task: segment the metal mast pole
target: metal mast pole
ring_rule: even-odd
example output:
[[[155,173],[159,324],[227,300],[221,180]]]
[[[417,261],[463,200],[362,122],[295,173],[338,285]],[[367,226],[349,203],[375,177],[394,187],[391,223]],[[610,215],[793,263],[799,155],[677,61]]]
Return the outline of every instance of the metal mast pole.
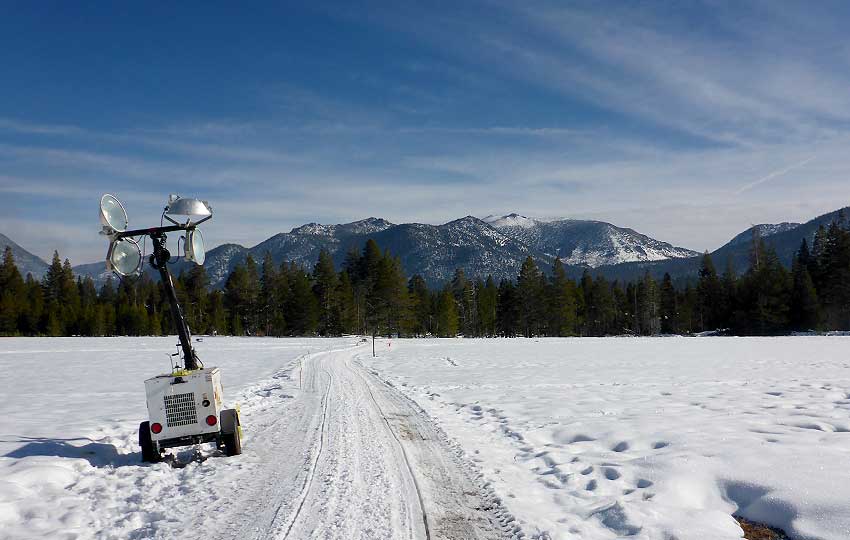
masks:
[[[194,350],[191,345],[191,338],[189,329],[178,302],[172,278],[167,266],[171,256],[165,247],[166,235],[161,232],[151,232],[150,236],[154,247],[154,253],[150,258],[150,263],[153,268],[159,271],[161,279],[169,301],[171,314],[179,337],[184,359],[184,367],[188,370],[198,369],[198,361]]]

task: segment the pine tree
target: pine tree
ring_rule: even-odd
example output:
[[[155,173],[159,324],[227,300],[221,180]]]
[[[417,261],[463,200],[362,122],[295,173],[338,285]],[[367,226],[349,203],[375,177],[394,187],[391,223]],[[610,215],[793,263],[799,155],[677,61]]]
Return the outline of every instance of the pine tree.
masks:
[[[275,310],[274,293],[275,285],[278,279],[278,270],[269,251],[266,251],[261,266],[260,285],[257,303],[259,331],[264,335],[273,335],[272,328],[272,322]]]
[[[288,335],[288,326],[286,308],[290,305],[291,291],[290,267],[283,261],[279,267],[273,282],[270,282],[270,292],[271,296],[267,301],[268,307],[271,311],[270,317],[271,331],[271,335],[280,336]]]
[[[798,331],[815,330],[819,325],[819,306],[817,294],[811,277],[808,270],[808,253],[805,238],[793,262],[792,273],[792,284],[790,313],[791,323],[791,328]]]
[[[720,311],[723,304],[723,295],[722,286],[709,253],[706,251],[703,256],[699,273],[699,280],[697,286],[699,321],[700,330],[717,329],[722,325]]]
[[[454,274],[449,286],[455,299],[458,310],[459,324],[460,331],[463,335],[470,336],[475,334],[477,311],[474,286],[472,282],[467,278],[462,268],[457,268]]]
[[[3,257],[3,261],[0,267],[0,335],[15,335],[21,331],[23,326],[20,322],[28,308],[25,293],[25,284],[15,263],[13,254],[10,247],[6,246]]]
[[[341,316],[339,303],[337,298],[338,278],[333,262],[329,253],[323,249],[313,270],[313,291],[317,298],[319,309],[319,318],[318,330],[321,335],[337,335],[341,332],[340,323]]]
[[[338,278],[337,295],[340,308],[340,325],[342,333],[351,334],[355,334],[359,332],[361,328],[359,324],[357,307],[357,301],[355,297],[355,290],[351,280],[351,275],[346,271],[341,271]]]
[[[229,315],[230,323],[229,325],[234,335],[244,335],[248,321],[249,300],[247,292],[249,288],[248,281],[248,275],[244,266],[240,264],[235,267],[229,275],[224,288],[224,303]]]
[[[433,332],[433,319],[431,309],[431,295],[425,281],[421,276],[417,274],[410,278],[408,285],[408,291],[410,299],[410,307],[412,315],[412,324],[409,331],[416,336],[422,336]]]
[[[500,281],[497,298],[497,325],[498,333],[505,337],[513,337],[517,335],[519,326],[519,309],[516,288],[512,281],[504,279]]]
[[[523,263],[517,281],[517,293],[519,304],[519,318],[520,326],[525,337],[530,337],[541,334],[543,313],[541,308],[544,300],[543,276],[532,257],[528,256]]]
[[[459,322],[456,305],[456,300],[450,288],[446,287],[440,294],[437,306],[437,334],[441,337],[453,337],[457,336]]]
[[[588,335],[603,336],[621,332],[616,324],[617,312],[612,288],[605,278],[600,275],[589,284],[589,292],[585,292],[586,312]]]
[[[79,324],[80,306],[81,306],[78,288],[73,273],[69,259],[66,258],[63,263],[60,285],[60,299],[62,327],[67,334],[76,335],[80,333]]]
[[[213,335],[220,334],[226,334],[228,329],[227,326],[227,315],[224,300],[224,294],[220,291],[214,291],[209,295],[210,315],[210,325],[208,332]]]
[[[680,332],[678,321],[678,302],[676,291],[669,273],[665,273],[663,277],[660,289],[660,304],[661,332],[665,334],[676,334]]]
[[[737,334],[773,335],[785,332],[791,323],[789,317],[791,290],[791,283],[787,272],[781,264],[774,250],[766,248],[762,239],[757,239],[757,243],[753,248],[754,253],[751,258],[751,266],[741,281],[739,288],[740,293],[739,308],[736,313],[734,325]]]
[[[246,332],[250,335],[256,335],[260,329],[260,285],[259,272],[255,261],[251,255],[247,255],[245,263],[245,269],[246,275],[245,288],[243,292],[246,310],[244,325]]]
[[[107,279],[99,292],[98,300],[101,307],[101,311],[103,319],[103,329],[104,335],[111,336],[116,334],[116,292],[111,275]]]
[[[488,275],[482,286],[477,286],[476,298],[477,298],[478,319],[480,326],[480,335],[490,337],[497,335],[497,319],[498,289],[492,275]]]
[[[559,256],[554,263],[549,285],[549,292],[547,296],[548,325],[549,335],[558,336],[571,336],[576,334],[578,314],[577,292],[575,283],[567,277],[565,268]]]
[[[42,326],[46,334],[52,336],[64,335],[64,329],[61,308],[62,285],[64,278],[61,260],[57,251],[54,251],[52,262],[47,271],[42,281],[43,295],[45,304],[44,313],[44,320]]]
[[[815,282],[823,310],[824,322],[828,328],[839,329],[850,329],[850,232],[844,230],[840,221],[833,221],[827,229],[822,248],[818,256],[817,268],[820,274],[820,283]]]
[[[643,279],[638,283],[637,290],[639,299],[638,306],[638,310],[641,332],[644,335],[653,335],[658,333],[661,329],[659,292],[657,284],[648,272],[646,272]]]
[[[369,311],[369,325],[373,332],[389,335],[399,333],[403,322],[407,319],[408,301],[406,279],[401,268],[400,260],[394,258],[387,252],[382,257],[369,280],[373,284],[368,297]]]
[[[306,336],[315,334],[319,323],[318,318],[319,307],[318,302],[312,291],[312,286],[309,275],[302,267],[292,265],[289,272],[290,284],[290,294],[284,309],[286,316],[288,335]]]
[[[19,315],[20,325],[21,331],[26,335],[37,335],[41,333],[41,325],[44,309],[44,303],[42,285],[34,279],[32,274],[28,274],[25,284],[25,312]]]
[[[204,267],[196,264],[185,275],[181,275],[180,284],[184,291],[185,300],[181,299],[181,306],[188,325],[194,333],[207,333],[209,326],[208,314],[209,310],[209,280]]]

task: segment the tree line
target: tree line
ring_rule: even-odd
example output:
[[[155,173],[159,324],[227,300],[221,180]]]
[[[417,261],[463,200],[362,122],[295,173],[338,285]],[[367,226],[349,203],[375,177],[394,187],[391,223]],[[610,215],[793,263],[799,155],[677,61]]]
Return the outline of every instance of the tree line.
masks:
[[[531,256],[524,261],[516,279],[470,278],[459,268],[449,283],[432,289],[421,275],[406,277],[399,259],[369,239],[361,251],[349,252],[338,272],[329,253],[323,250],[312,269],[295,263],[275,264],[268,252],[260,263],[249,257],[231,271],[222,290],[211,290],[205,268],[194,267],[175,278],[175,287],[186,319],[193,333],[272,336],[293,336],[359,334],[418,336],[580,336],[686,334],[717,330],[736,335],[773,335],[812,330],[850,330],[850,234],[843,219],[816,231],[811,249],[804,239],[788,271],[775,252],[754,232],[748,271],[737,276],[729,262],[720,274],[708,253],[704,253],[697,278],[678,286],[667,273],[659,283],[648,274],[625,284],[586,271],[578,281],[569,278],[560,259],[555,260],[550,272],[543,272]],[[98,291],[91,277],[74,277],[69,260],[61,261],[57,252],[43,280],[20,276],[10,248],[6,248],[0,268],[0,335],[158,335],[174,333],[163,286],[146,275],[114,281],[110,278]]]

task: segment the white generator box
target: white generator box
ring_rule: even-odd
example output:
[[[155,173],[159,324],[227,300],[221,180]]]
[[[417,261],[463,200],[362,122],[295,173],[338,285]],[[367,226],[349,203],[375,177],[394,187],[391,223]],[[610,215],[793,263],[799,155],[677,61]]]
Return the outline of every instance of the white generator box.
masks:
[[[223,392],[221,384],[220,370],[216,367],[193,370],[185,374],[169,374],[156,376],[145,381],[151,435],[151,439],[156,442],[217,433],[221,430],[219,419],[223,404],[222,400]]]

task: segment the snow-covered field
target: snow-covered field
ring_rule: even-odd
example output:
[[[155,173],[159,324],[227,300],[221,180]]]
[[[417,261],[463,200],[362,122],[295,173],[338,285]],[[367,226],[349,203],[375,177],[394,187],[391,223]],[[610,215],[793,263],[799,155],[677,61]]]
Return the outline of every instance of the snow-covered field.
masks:
[[[540,339],[398,341],[367,364],[415,400],[478,462],[488,480],[527,534],[553,538],[594,540],[632,536],[650,539],[730,539],[742,537],[732,513],[780,527],[799,538],[850,539],[850,337],[791,337],[775,338]]]
[[[48,538],[143,538],[156,529],[156,520],[170,517],[162,508],[181,506],[181,494],[195,486],[202,486],[229,464],[223,459],[208,460],[202,466],[172,471],[167,465],[141,466],[137,438],[138,424],[147,417],[143,379],[169,371],[170,354],[176,352],[176,337],[157,338],[0,338],[0,527],[1,539]],[[355,340],[207,338],[193,344],[207,366],[221,366],[226,405],[252,395],[252,387],[302,355],[349,345]],[[191,513],[202,509],[186,508]]]
[[[290,339],[206,338],[196,345],[202,361],[222,367],[226,402],[240,401],[246,421],[245,455],[227,459],[205,449],[210,459],[181,468],[140,464],[135,429],[145,415],[143,379],[167,369],[175,338],[0,338],[0,538],[317,538],[340,539],[406,538],[675,539],[732,539],[742,537],[732,513],[782,528],[802,539],[850,539],[850,337],[791,337],[787,338],[736,338],[421,340],[378,341],[378,358],[355,339]]]

